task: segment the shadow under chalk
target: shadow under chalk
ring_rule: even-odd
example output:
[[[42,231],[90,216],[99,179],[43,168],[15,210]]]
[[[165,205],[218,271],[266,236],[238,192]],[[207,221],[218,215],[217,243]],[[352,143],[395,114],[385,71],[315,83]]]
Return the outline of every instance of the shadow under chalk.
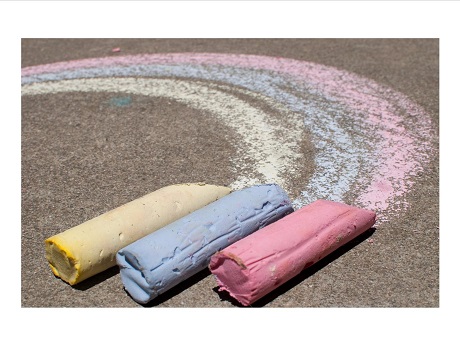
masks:
[[[73,286],[72,287],[78,290],[84,291],[89,289],[116,275],[117,274],[119,274],[119,268],[118,266],[114,266],[104,271],[86,279],[83,281]]]
[[[263,297],[248,307],[263,307],[319,271],[326,266],[370,237],[377,229],[371,228],[342,246],[315,264],[304,270],[296,276]],[[148,308],[157,306],[176,296],[202,280],[211,274],[208,268],[203,269],[203,270],[175,286],[146,304],[140,304],[140,306]],[[118,266],[114,266],[71,287],[83,291],[87,290],[121,272]],[[245,307],[232,297],[225,291],[219,291],[219,287],[215,286],[212,290],[217,293],[222,301],[228,301],[233,305],[239,307]],[[131,298],[126,290],[126,294]]]
[[[210,270],[206,268],[201,271],[187,279],[163,293],[146,304],[140,305],[147,308],[157,306],[165,302],[175,296],[181,293],[202,280],[211,274]],[[125,291],[129,296],[129,294],[125,289]]]
[[[371,228],[339,248],[316,263],[303,271],[291,279],[252,304],[247,308],[254,307],[259,308],[264,306],[271,302],[308,278],[313,275],[350,250],[370,237],[375,232],[376,228]],[[212,288],[219,296],[221,300],[230,302],[233,305],[239,307],[245,307],[235,299],[226,291],[219,291],[219,287]]]
[[[208,268],[203,269],[203,270],[182,282],[155,298],[155,299],[144,305],[140,304],[138,305],[145,307],[152,307],[157,306],[165,302],[175,296],[181,293],[192,286],[197,283],[211,274]],[[120,273],[120,270],[118,266],[114,266],[94,276],[88,278],[72,287],[75,289],[83,291],[87,290]],[[131,297],[128,291],[123,288],[123,289],[130,299]],[[57,280],[61,278],[56,277]]]

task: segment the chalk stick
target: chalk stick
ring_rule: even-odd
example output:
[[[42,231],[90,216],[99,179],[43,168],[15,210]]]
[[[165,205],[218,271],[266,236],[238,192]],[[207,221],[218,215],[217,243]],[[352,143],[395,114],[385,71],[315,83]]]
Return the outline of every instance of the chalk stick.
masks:
[[[300,209],[278,221],[229,246],[211,257],[209,268],[217,281],[220,291],[226,291],[244,306],[250,305],[298,274],[303,270],[317,262],[338,248],[370,228],[375,222],[376,214],[372,211],[361,209],[344,204],[325,200],[318,200]]]
[[[278,185],[272,184],[251,187],[235,191],[208,205],[176,221],[120,250],[115,258],[120,268],[120,275],[125,289],[134,300],[141,304],[145,304],[176,285],[207,267],[211,255],[240,239],[292,212],[291,202],[286,194]]]
[[[129,244],[178,219],[230,193],[231,188],[200,183],[189,183],[169,186],[162,188],[58,234],[45,240],[46,257],[53,273],[71,285],[76,284],[109,268],[116,265],[115,256],[119,250]]]

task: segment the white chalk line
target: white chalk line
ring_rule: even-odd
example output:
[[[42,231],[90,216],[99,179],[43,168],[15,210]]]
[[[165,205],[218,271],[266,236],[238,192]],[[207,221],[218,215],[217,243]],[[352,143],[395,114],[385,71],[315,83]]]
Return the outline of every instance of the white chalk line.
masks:
[[[205,84],[198,82],[182,81],[165,79],[117,78],[93,79],[76,79],[42,83],[29,84],[22,87],[22,95],[32,95],[67,92],[117,92],[143,95],[153,97],[164,97],[172,99],[198,109],[210,112],[241,136],[243,143],[243,149],[238,153],[242,156],[231,158],[235,167],[246,158],[256,161],[255,172],[264,177],[262,181],[255,178],[240,176],[232,183],[231,188],[238,189],[256,183],[276,183],[285,188],[286,184],[285,179],[280,173],[292,165],[300,155],[295,149],[299,146],[292,144],[300,141],[304,129],[295,122],[289,126],[289,131],[284,131],[282,138],[274,135],[280,128],[271,124],[272,119],[263,111],[250,105],[238,98],[220,91],[218,87],[212,88],[209,83]],[[284,120],[293,122],[294,117]]]

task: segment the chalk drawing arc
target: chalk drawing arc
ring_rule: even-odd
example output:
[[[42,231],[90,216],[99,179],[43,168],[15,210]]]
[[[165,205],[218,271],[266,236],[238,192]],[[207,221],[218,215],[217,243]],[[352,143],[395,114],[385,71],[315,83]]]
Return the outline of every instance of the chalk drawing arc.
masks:
[[[300,206],[319,198],[325,198],[341,201],[349,190],[359,186],[362,190],[355,203],[382,212],[395,207],[397,198],[400,208],[405,206],[404,196],[414,184],[411,178],[423,171],[423,165],[429,158],[432,129],[428,114],[404,95],[367,79],[348,72],[317,64],[291,59],[249,55],[179,53],[124,56],[90,59],[27,67],[22,70],[23,89],[29,84],[69,79],[92,78],[135,77],[152,78],[175,77],[198,79],[209,82],[217,81],[253,92],[284,106],[294,113],[300,114],[306,127],[310,130],[318,153],[315,158],[316,171],[295,203]],[[351,119],[354,124],[353,128],[342,124]]]

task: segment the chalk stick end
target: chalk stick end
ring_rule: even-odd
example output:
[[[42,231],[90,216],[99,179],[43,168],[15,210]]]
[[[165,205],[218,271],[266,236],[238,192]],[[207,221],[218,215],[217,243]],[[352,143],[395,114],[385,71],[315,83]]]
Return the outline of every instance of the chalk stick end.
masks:
[[[214,275],[219,286],[219,291],[225,291],[229,293],[231,297],[232,297],[244,306],[249,306],[251,297],[250,294],[251,289],[247,269],[242,260],[231,252],[225,251],[220,251],[213,255],[210,261],[209,268],[212,274]]]
[[[45,248],[46,258],[52,271],[54,275],[60,278],[65,281],[71,285],[77,284],[80,274],[80,264],[79,262],[65,245],[61,243],[54,236],[45,240]]]

